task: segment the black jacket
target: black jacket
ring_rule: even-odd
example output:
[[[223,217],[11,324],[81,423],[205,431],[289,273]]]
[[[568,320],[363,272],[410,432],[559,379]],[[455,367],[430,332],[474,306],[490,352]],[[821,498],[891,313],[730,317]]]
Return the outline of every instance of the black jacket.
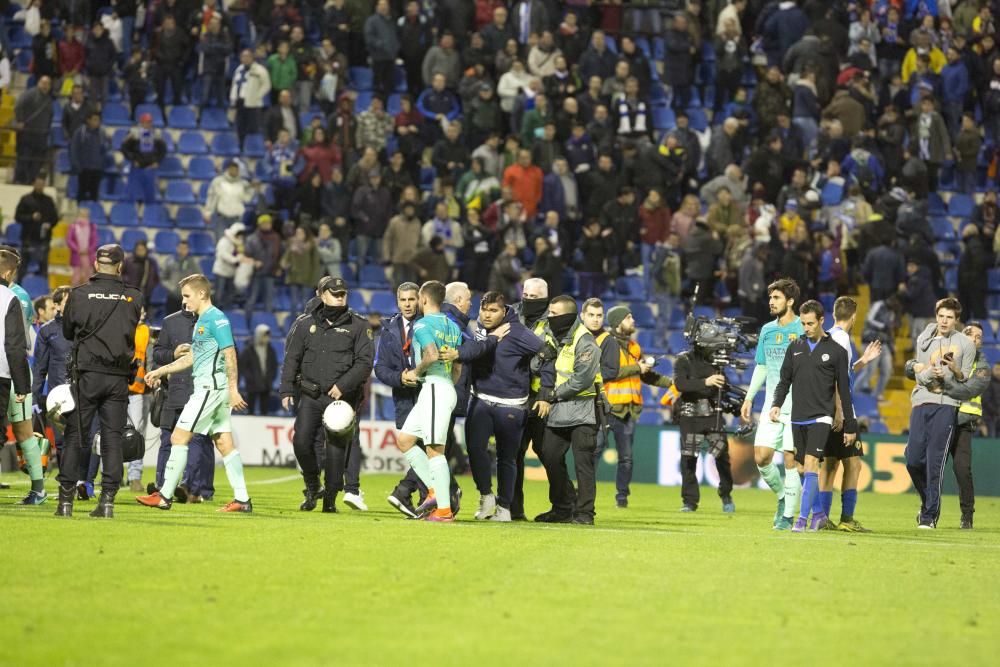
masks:
[[[277,356],[274,347],[269,343],[267,347],[265,366],[262,367],[252,338],[245,346],[238,359],[240,375],[244,380],[247,393],[260,393],[269,392],[278,372]]]
[[[54,200],[46,194],[30,191],[20,199],[15,211],[15,220],[22,225],[21,237],[22,243],[38,243],[50,237],[52,228],[60,220]],[[41,226],[47,223],[49,225],[48,229],[44,234]],[[35,220],[34,215],[37,211],[40,215],[40,219]]]
[[[63,316],[63,334],[76,348],[76,369],[81,372],[88,371],[126,377],[132,375],[132,363],[134,356],[135,333],[143,303],[143,296],[138,290],[126,286],[121,277],[98,273],[92,276],[88,282],[71,290],[68,296]]]
[[[40,328],[36,339],[34,353],[34,369],[32,385],[32,392],[36,405],[44,406],[43,397],[48,393],[43,391],[46,387],[50,390],[54,387],[67,383],[68,379],[67,370],[71,348],[62,331],[62,315],[57,315],[54,319],[48,322]]]
[[[680,402],[693,402],[703,399],[716,399],[718,392],[717,388],[705,386],[705,380],[719,372],[711,363],[698,354],[687,350],[676,357],[674,367],[674,383],[680,393]]]
[[[167,316],[164,320],[152,353],[153,364],[156,368],[167,365],[175,361],[174,352],[178,345],[191,343],[194,328],[197,318],[194,313],[182,310]],[[192,370],[188,369],[171,375],[166,383],[167,396],[162,409],[160,423],[162,428],[172,428],[193,390]]]
[[[835,413],[835,392],[839,392],[844,414],[844,433],[857,433],[857,423],[853,410],[847,356],[847,351],[825,333],[814,349],[810,350],[808,338],[802,337],[790,344],[786,351],[781,370],[781,378],[775,390],[772,407],[781,407],[791,389],[793,401],[791,422],[803,422],[824,417],[832,418]]]
[[[314,299],[306,313],[298,318],[293,325],[286,341],[286,354],[282,368],[280,391],[282,397],[298,395],[300,379],[317,384],[325,394],[335,385],[340,389],[343,399],[357,408],[363,396],[363,390],[372,369],[374,356],[373,334],[367,320],[349,310],[345,310],[335,321],[329,322],[321,316],[323,303]]]

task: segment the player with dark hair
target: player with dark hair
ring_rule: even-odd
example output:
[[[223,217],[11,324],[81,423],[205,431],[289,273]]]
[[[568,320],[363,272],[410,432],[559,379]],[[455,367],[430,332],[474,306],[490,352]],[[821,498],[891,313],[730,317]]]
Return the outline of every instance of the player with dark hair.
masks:
[[[812,509],[813,515],[810,531],[822,529],[828,518],[815,503],[818,498],[818,470],[832,429],[842,427],[839,423],[835,424],[837,395],[842,407],[845,445],[851,446],[856,438],[857,426],[851,398],[847,354],[823,329],[824,309],[819,302],[812,300],[804,302],[798,311],[805,335],[791,344],[786,351],[769,415],[772,423],[778,423],[783,404],[791,391],[794,400],[791,415],[792,434],[795,446],[795,459],[804,472],[804,479],[799,516],[791,530],[795,532],[804,532]]]
[[[765,388],[765,411],[770,404],[780,377],[781,367],[789,345],[804,335],[801,321],[794,311],[800,297],[799,287],[794,280],[783,278],[772,283],[767,287],[769,312],[776,319],[763,325],[760,331],[756,348],[755,365],[745,400],[741,409],[741,420],[750,424],[753,400],[763,384]],[[790,417],[793,401],[790,397],[783,406],[777,422],[761,418],[757,426],[754,444],[755,460],[762,479],[777,496],[777,508],[772,525],[777,530],[791,529],[801,487],[799,475],[794,456],[794,447]],[[777,465],[773,462],[775,451],[783,451],[785,473],[784,484]]]

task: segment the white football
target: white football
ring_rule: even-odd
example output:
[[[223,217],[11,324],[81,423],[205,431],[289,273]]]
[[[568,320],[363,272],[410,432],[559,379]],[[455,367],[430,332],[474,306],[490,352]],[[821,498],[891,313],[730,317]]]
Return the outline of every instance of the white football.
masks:
[[[61,414],[69,413],[75,409],[75,404],[69,383],[53,387],[46,398],[46,408],[47,412],[55,411]]]
[[[323,422],[328,431],[335,433],[341,433],[349,430],[353,427],[355,415],[353,408],[346,402],[338,400],[331,403],[325,410],[323,416]]]

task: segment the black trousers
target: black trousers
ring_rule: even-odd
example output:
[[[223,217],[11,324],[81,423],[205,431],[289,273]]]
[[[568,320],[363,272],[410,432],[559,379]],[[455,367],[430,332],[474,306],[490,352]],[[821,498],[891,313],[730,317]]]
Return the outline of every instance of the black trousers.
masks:
[[[180,104],[183,88],[184,79],[182,66],[178,64],[168,64],[157,67],[156,85],[158,102],[161,107],[165,107],[169,103],[166,99],[166,86],[168,80],[172,90],[172,104]]]
[[[360,485],[360,451],[357,425],[349,437],[329,437],[322,423],[323,412],[333,399],[325,395],[316,400],[302,395],[298,401],[294,426],[293,446],[296,458],[303,472],[303,477],[307,488],[314,492],[320,488],[321,460],[325,471],[325,487],[327,492],[335,494],[345,489],[349,492],[358,493]],[[325,457],[320,457],[319,452],[325,452]],[[347,481],[345,485],[345,472]]]
[[[699,445],[707,440],[710,449],[715,453],[716,466],[719,476],[718,494],[722,499],[730,496],[733,486],[733,480],[726,434],[715,431],[715,417],[680,418],[680,425],[682,444],[689,438],[697,438]],[[681,494],[683,503],[697,508],[700,500],[700,486],[697,475],[698,454],[686,454],[682,452],[680,465],[682,478]]]
[[[427,496],[427,489],[412,468],[409,468],[405,476],[398,482],[394,493],[409,499],[414,493],[419,491],[421,501]],[[463,454],[454,436],[455,417],[453,413],[450,421],[445,449],[445,456],[448,461],[459,460],[463,459]],[[450,479],[451,483],[450,494],[453,499],[460,488],[456,474],[451,474]]]
[[[596,481],[594,459],[597,443],[597,426],[590,424],[582,424],[566,428],[555,428],[547,426],[545,430],[543,450],[541,456],[549,481],[549,498],[554,512],[561,514],[593,518],[595,514]],[[569,476],[565,457],[571,447],[573,452],[577,482],[576,490]]]
[[[248,414],[253,415],[267,415],[268,409],[268,404],[270,396],[270,391],[262,392],[249,392],[247,398],[248,410]]]
[[[104,491],[116,492],[120,486],[123,472],[122,443],[123,432],[127,421],[128,377],[92,372],[81,372],[78,384],[72,385],[72,392],[77,408],[66,416],[64,446],[58,480],[64,490],[74,487],[77,481],[85,477],[86,471],[81,469],[84,449],[90,446],[89,439],[84,443],[84,434],[88,434],[96,414],[100,422],[102,470],[102,487]]]
[[[952,457],[954,473],[959,489],[960,504],[962,515],[971,517],[975,510],[975,498],[972,468],[972,439],[978,427],[978,420],[973,422],[956,426],[955,434],[950,447],[950,453]]]
[[[83,169],[78,176],[78,192],[77,201],[97,201],[99,196],[99,188],[103,173],[101,170],[91,170]]]
[[[393,91],[395,87],[395,60],[372,60],[371,66],[373,75],[373,84],[375,91],[384,97],[388,97]]]
[[[525,457],[530,443],[539,459],[541,458],[545,433],[546,419],[539,417],[536,412],[530,411],[527,417],[516,462],[517,466],[513,499],[511,505],[511,513],[514,517],[525,515],[524,499]],[[529,399],[529,410],[534,405],[535,395]]]

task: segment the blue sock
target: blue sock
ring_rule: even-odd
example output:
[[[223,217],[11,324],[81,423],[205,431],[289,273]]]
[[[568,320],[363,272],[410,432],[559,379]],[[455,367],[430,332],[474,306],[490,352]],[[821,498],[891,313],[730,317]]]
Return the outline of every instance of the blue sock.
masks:
[[[824,514],[829,515],[832,509],[833,495],[833,491],[820,491],[818,495],[821,510]]]
[[[818,473],[814,472],[805,472],[804,477],[801,501],[800,519],[808,519],[810,511],[815,501],[818,490]]]
[[[846,518],[853,518],[857,502],[858,494],[857,489],[842,490],[842,515]]]

